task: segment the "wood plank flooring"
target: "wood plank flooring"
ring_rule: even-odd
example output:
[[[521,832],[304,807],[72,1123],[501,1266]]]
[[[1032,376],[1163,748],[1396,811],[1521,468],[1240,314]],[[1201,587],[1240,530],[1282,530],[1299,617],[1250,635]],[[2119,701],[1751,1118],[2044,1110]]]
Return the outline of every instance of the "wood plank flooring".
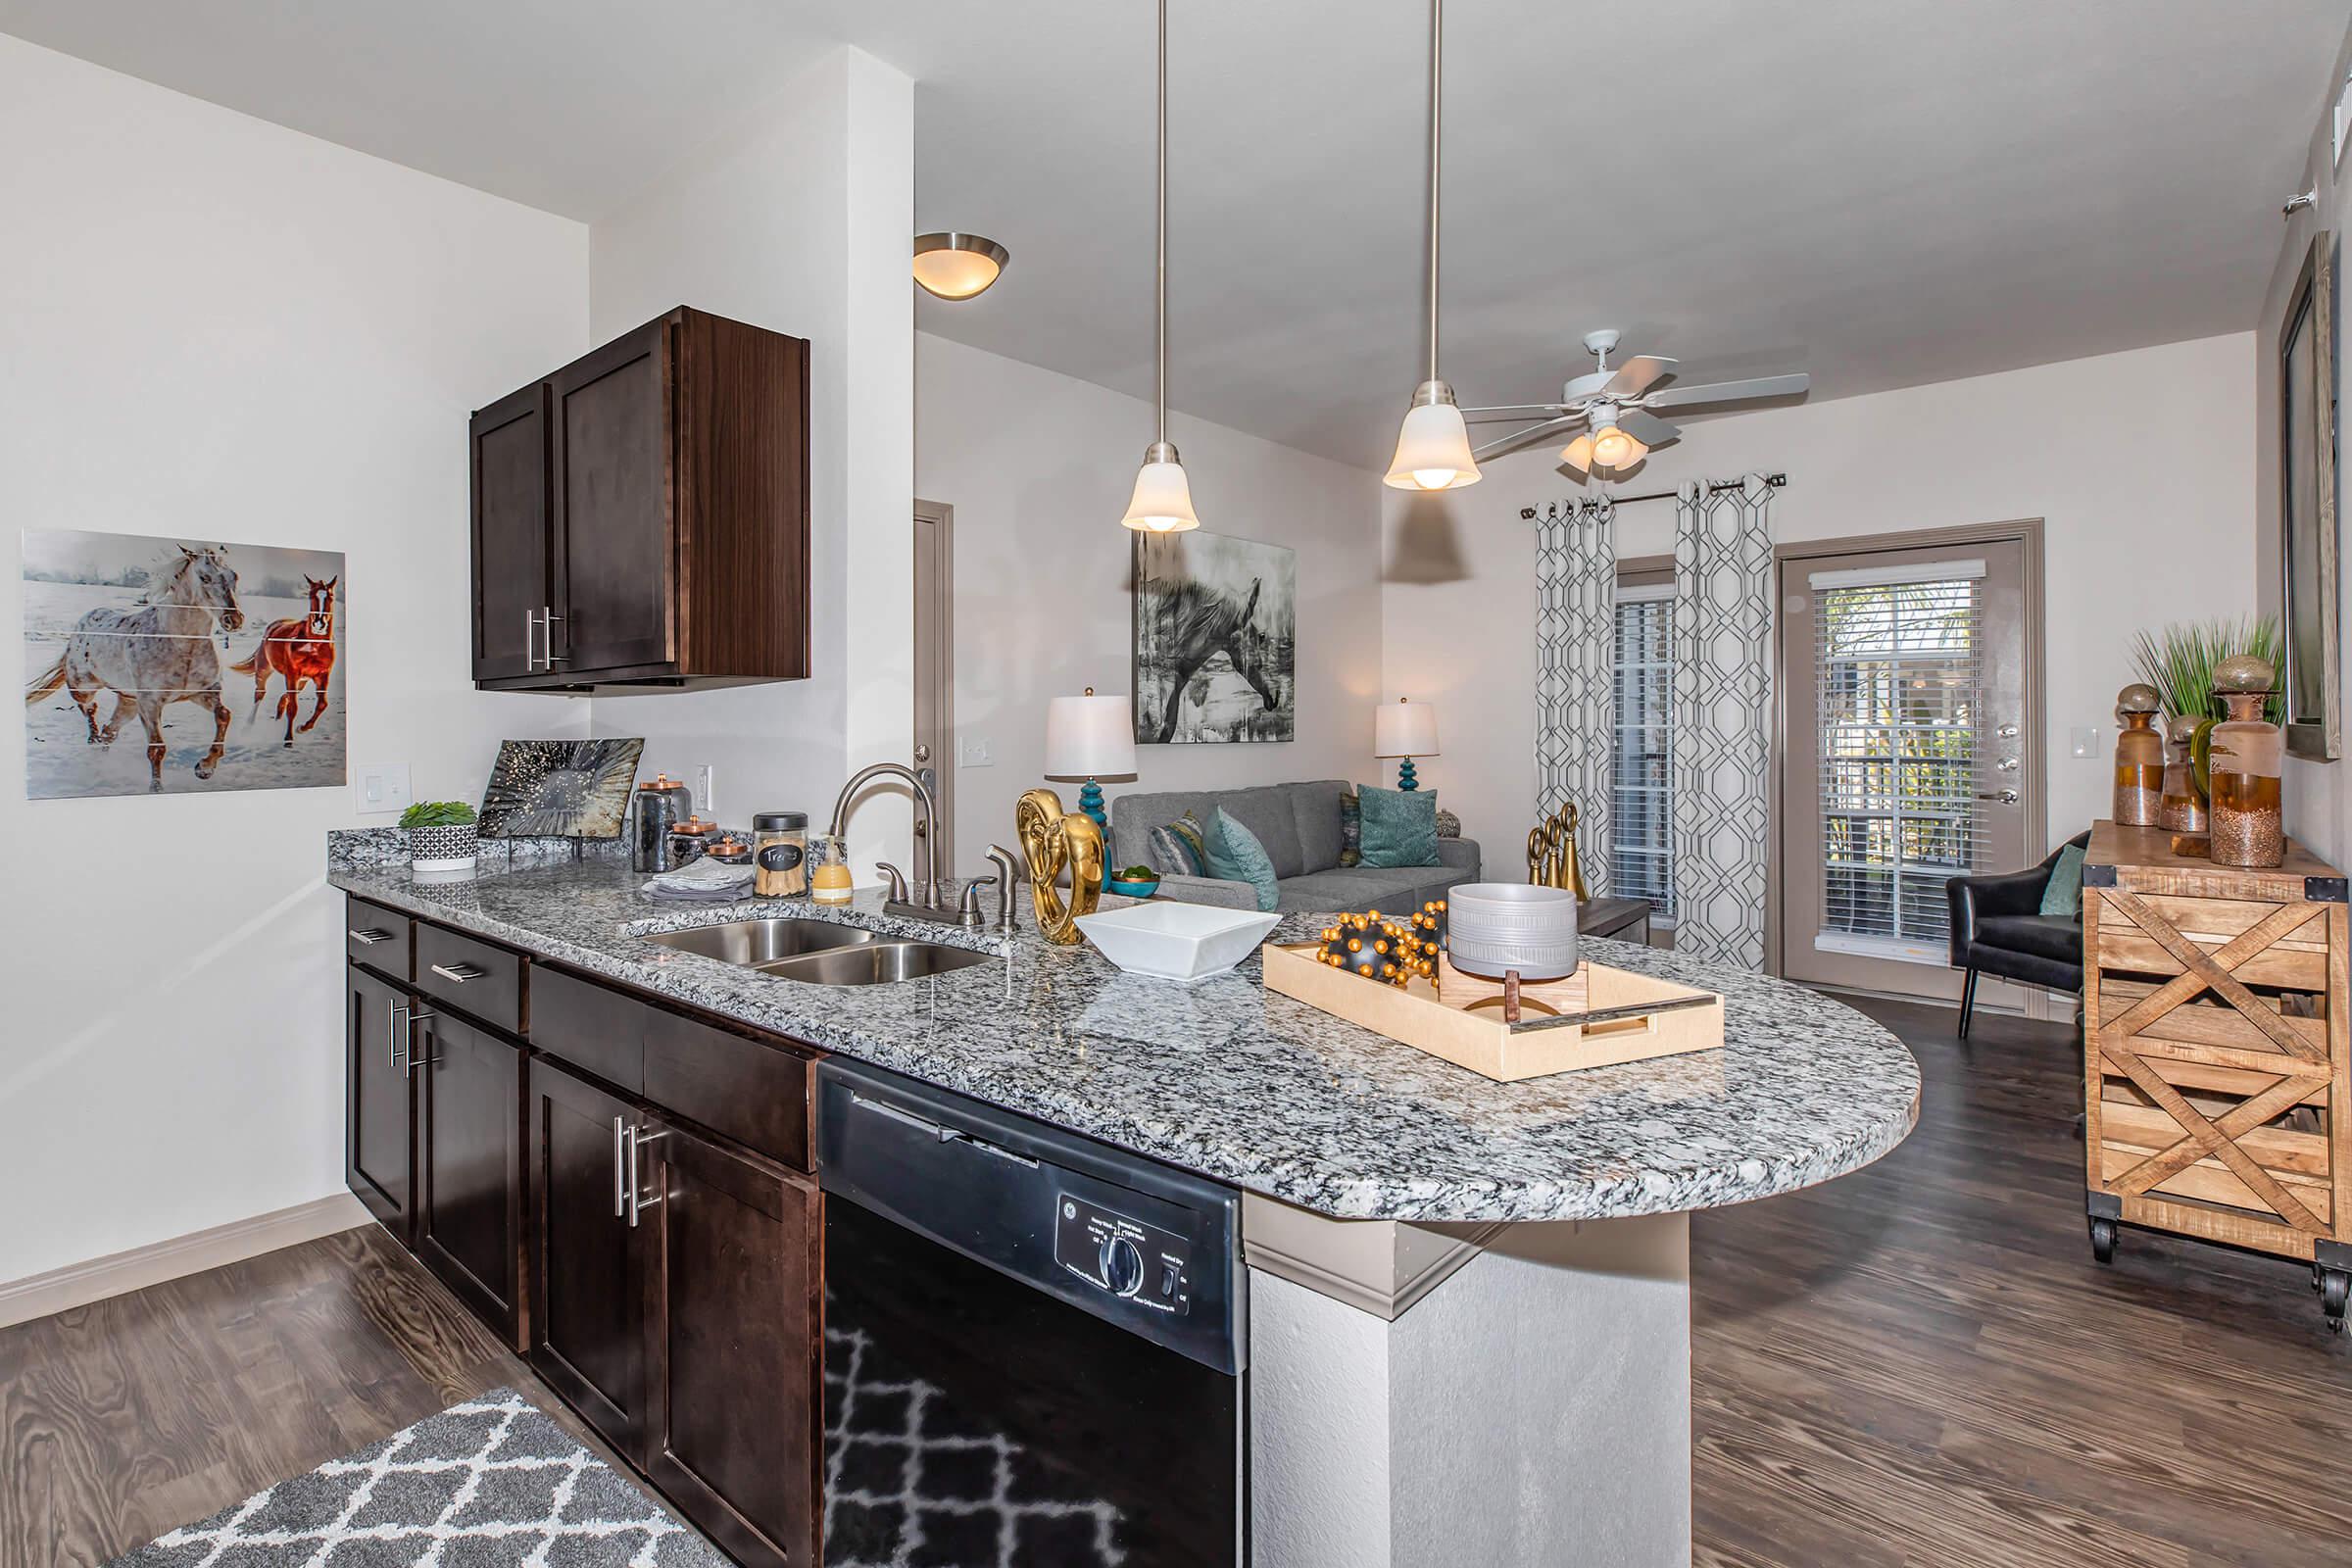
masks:
[[[2127,1231],[2112,1268],[2091,1262],[2082,1214],[2080,1147],[2071,1131],[2079,1068],[2066,1030],[1983,1013],[1968,1047],[1950,1040],[1950,1011],[1872,1002],[1865,1006],[1912,1042],[1928,1080],[1921,1129],[1874,1168],[1807,1193],[1699,1216],[1693,1230],[1696,1563],[1727,1566],[2307,1563],[2339,1559],[2352,1526],[2352,1344],[2327,1335],[2304,1270],[2286,1263]],[[372,1226],[0,1333],[0,1568],[97,1563],[501,1382],[522,1389],[578,1432],[558,1401],[395,1244]]]

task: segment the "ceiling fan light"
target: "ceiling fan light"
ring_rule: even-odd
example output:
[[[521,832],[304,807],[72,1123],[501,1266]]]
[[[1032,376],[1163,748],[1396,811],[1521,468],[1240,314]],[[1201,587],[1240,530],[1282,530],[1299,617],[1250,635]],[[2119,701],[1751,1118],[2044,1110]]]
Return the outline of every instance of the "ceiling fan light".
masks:
[[[1589,472],[1593,466],[1593,441],[1590,433],[1580,433],[1561,451],[1560,456],[1563,463],[1581,472]]]
[[[1163,442],[1151,445],[1141,467],[1121,525],[1138,532],[1164,533],[1193,530],[1200,525],[1190,495],[1189,480],[1174,446]]]
[[[984,236],[951,231],[919,234],[914,241],[913,275],[920,286],[936,297],[954,301],[971,298],[985,291],[997,280],[1009,257],[1004,247]]]
[[[1433,491],[1462,487],[1477,482],[1481,476],[1472,454],[1465,421],[1449,391],[1442,382],[1425,383],[1402,421],[1395,454],[1383,483],[1395,488]]]
[[[1646,457],[1647,448],[1611,422],[1593,436],[1591,449],[1593,466],[1611,469],[1623,469]]]

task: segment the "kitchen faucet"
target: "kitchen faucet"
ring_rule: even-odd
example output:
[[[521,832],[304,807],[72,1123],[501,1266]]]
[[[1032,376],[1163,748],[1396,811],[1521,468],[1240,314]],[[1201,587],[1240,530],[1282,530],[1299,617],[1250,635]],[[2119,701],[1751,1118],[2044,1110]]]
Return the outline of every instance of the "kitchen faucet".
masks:
[[[921,808],[923,821],[921,874],[909,896],[903,875],[887,863],[882,868],[891,875],[891,888],[887,905],[893,912],[953,919],[953,914],[944,910],[936,870],[937,820],[935,803],[929,788],[911,766],[886,761],[869,764],[851,777],[838,797],[829,829],[831,836],[844,837],[849,810],[855,794],[877,776],[889,775],[903,778],[911,788]]]

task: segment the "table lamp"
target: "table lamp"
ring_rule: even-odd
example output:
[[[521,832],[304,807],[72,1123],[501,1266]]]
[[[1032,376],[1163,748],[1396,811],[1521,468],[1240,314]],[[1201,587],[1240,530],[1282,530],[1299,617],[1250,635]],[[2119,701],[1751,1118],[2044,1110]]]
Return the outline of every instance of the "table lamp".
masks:
[[[1047,715],[1044,774],[1050,779],[1084,779],[1078,808],[1107,833],[1107,820],[1099,778],[1134,778],[1137,768],[1131,698],[1123,695],[1098,696],[1090,686],[1083,696],[1051,699]]]
[[[1384,705],[1376,710],[1375,756],[1400,759],[1397,788],[1406,792],[1417,789],[1413,757],[1439,755],[1437,724],[1433,708],[1426,704],[1416,707],[1400,697],[1396,705]]]

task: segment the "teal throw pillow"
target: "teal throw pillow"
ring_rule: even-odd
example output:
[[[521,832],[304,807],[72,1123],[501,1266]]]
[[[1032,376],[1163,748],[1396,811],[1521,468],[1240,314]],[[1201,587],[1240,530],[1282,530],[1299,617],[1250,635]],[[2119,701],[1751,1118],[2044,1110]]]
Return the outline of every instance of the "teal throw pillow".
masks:
[[[1214,879],[1248,881],[1255,890],[1257,907],[1262,913],[1276,910],[1280,894],[1272,863],[1260,841],[1244,825],[1219,808],[1214,810],[1204,825],[1203,842],[1208,872]]]
[[[2062,849],[2045,890],[2039,908],[2040,914],[2071,916],[2081,914],[2084,852],[2082,846],[2069,844]]]
[[[1361,863],[1365,867],[1396,868],[1440,865],[1435,794],[1358,785]]]

